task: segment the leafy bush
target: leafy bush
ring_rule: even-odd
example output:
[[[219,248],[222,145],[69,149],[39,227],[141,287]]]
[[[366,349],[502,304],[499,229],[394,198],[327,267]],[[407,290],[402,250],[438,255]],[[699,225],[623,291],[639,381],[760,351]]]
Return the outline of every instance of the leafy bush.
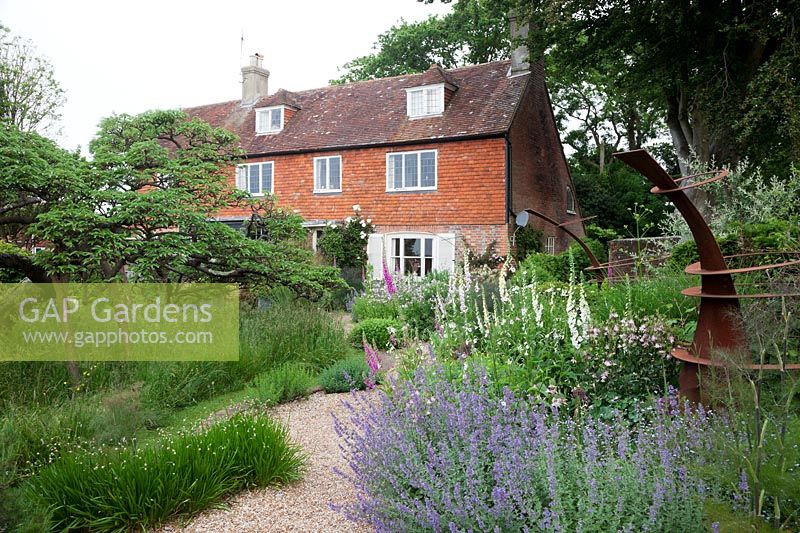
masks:
[[[380,318],[399,318],[407,327],[403,333],[426,341],[436,331],[436,319],[435,310],[438,300],[447,292],[449,277],[447,272],[435,272],[423,278],[411,277],[399,277],[391,282],[392,290],[388,290],[387,279],[372,286],[371,291],[360,299],[365,306],[373,306],[378,309],[387,308],[392,309],[392,316],[381,316]],[[391,278],[391,274],[387,271],[384,276]],[[364,318],[357,314],[359,320]]]
[[[423,300],[413,300],[403,304],[401,317],[413,336],[422,340],[428,340],[435,330],[436,325],[435,312],[435,308],[429,301]]]
[[[520,263],[516,272],[511,281],[514,285],[524,285],[530,283],[533,279],[542,282],[554,282],[560,280],[561,262],[558,256],[544,253],[531,253]]]
[[[187,434],[168,439],[154,447],[118,451],[108,450],[67,455],[42,471],[31,483],[29,497],[50,510],[52,529],[88,529],[96,531],[122,531],[152,527],[175,515],[190,514],[211,506],[224,495],[244,487],[287,483],[299,479],[305,459],[298,446],[290,443],[286,428],[271,419],[238,415],[214,426],[203,434]]]
[[[364,390],[366,387],[365,380],[369,374],[369,368],[363,357],[351,357],[336,362],[321,373],[319,377],[319,385],[328,393],[336,393],[347,392],[353,390]]]
[[[571,278],[576,280],[578,275],[591,265],[588,255],[577,243],[572,243],[567,250],[557,255],[542,253],[533,253],[520,263],[513,280],[516,284],[528,284],[532,278],[544,282],[551,281],[568,282]],[[601,263],[607,260],[608,253],[605,244],[591,238],[587,238],[583,240]]]
[[[518,262],[523,260],[533,253],[537,253],[542,251],[543,232],[530,225],[524,227],[517,229],[514,235],[515,245],[515,258]]]
[[[390,340],[394,334],[390,330],[399,331],[402,329],[402,325],[398,320],[381,318],[364,319],[354,326],[350,334],[350,342],[355,347],[361,347],[365,339],[370,345],[380,349],[387,349],[390,345]]]
[[[308,370],[306,365],[298,363],[284,363],[284,364],[258,376],[253,384],[258,400],[264,404],[271,405],[288,402],[308,395],[309,389],[314,385],[314,378]]]
[[[0,268],[0,283],[17,283],[23,280],[25,276],[23,273],[15,269],[4,268]],[[4,240],[0,242],[0,253],[5,254],[16,255],[25,257],[31,255],[28,251],[16,245],[7,242]]]
[[[363,267],[367,261],[366,246],[369,235],[375,232],[371,219],[362,217],[359,205],[354,205],[353,208],[355,216],[346,217],[341,223],[329,223],[324,229],[318,243],[318,247],[322,254],[341,267]]]
[[[715,235],[724,235],[730,232],[730,228],[743,224],[760,224],[780,221],[795,225],[800,224],[800,168],[793,168],[786,175],[767,178],[761,175],[760,170],[744,162],[730,171],[726,180],[710,184],[705,189],[713,200],[707,206],[706,219]],[[690,240],[688,226],[677,211],[663,221],[662,228],[665,235],[678,235]],[[692,172],[703,172],[711,169],[705,168],[695,168]]]
[[[360,397],[348,416],[355,424],[334,423],[345,442],[345,453],[357,493],[357,502],[341,509],[349,518],[368,522],[378,531],[604,531],[708,531],[708,524],[703,524],[703,485],[689,473],[687,448],[710,446],[712,442],[704,432],[707,421],[705,414],[680,417],[674,404],[663,403],[655,415],[655,422],[632,429],[620,419],[611,422],[562,418],[546,407],[536,406],[506,390],[498,397],[491,389],[485,372],[466,377],[456,386],[436,372],[428,374],[419,371],[412,382],[403,382],[376,402]]]
[[[375,299],[371,297],[362,296],[355,299],[352,312],[354,320],[357,322],[364,320],[377,318],[382,319],[398,319],[400,315],[399,305],[397,300],[392,300],[384,301]]]

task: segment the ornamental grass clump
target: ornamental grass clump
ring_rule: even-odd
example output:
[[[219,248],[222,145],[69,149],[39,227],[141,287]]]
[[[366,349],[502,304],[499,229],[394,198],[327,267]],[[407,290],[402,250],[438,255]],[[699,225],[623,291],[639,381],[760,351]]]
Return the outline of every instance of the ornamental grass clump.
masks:
[[[29,498],[49,510],[52,530],[130,531],[154,526],[175,515],[193,514],[214,504],[224,495],[245,487],[288,483],[299,478],[305,460],[300,448],[289,441],[287,428],[270,419],[261,417],[237,415],[200,434],[187,434],[167,439],[156,446],[138,449],[107,450],[66,455],[42,471],[32,479],[29,489]]]
[[[650,418],[654,421],[634,429],[619,415],[611,422],[563,417],[554,409],[522,399],[506,388],[499,396],[493,393],[485,372],[468,375],[457,385],[440,375],[420,372],[410,381],[395,385],[390,395],[381,393],[381,400],[369,402],[354,396],[349,422],[335,421],[350,471],[339,473],[354,484],[358,497],[356,503],[338,508],[350,519],[369,523],[378,531],[704,531],[703,499],[707,487],[690,473],[687,456],[693,447],[710,446],[704,429],[709,417],[703,411],[681,414],[674,399],[661,403]]]

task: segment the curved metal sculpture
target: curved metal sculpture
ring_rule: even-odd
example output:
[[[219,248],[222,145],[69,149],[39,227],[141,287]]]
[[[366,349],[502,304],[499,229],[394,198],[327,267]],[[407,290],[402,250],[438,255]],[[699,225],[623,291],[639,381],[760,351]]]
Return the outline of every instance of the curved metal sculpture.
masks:
[[[771,294],[753,294],[741,296],[737,294],[732,275],[800,264],[800,260],[790,261],[778,264],[734,269],[729,268],[713,234],[702,215],[686,194],[687,190],[723,179],[728,175],[727,170],[704,173],[674,179],[643,149],[613,155],[646,177],[654,186],[650,191],[655,194],[663,194],[675,205],[686,221],[697,245],[700,261],[687,267],[685,272],[701,276],[701,286],[682,290],[684,295],[701,298],[698,321],[693,341],[690,347],[673,349],[672,355],[683,362],[679,380],[681,394],[696,402],[702,401],[700,388],[701,374],[706,366],[722,366],[722,361],[714,359],[714,351],[721,351],[749,358],[749,349],[742,326],[742,317],[739,302],[739,297],[758,298],[771,298],[791,295]],[[800,365],[762,365],[745,363],[744,368],[767,370],[800,369]],[[687,185],[678,185],[686,180],[711,174],[715,176]]]

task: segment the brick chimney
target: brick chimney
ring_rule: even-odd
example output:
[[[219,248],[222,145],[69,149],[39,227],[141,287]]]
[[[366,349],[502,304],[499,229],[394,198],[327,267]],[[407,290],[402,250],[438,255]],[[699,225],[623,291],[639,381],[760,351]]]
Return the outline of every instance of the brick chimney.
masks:
[[[528,36],[529,28],[528,21],[521,18],[516,10],[512,10],[509,14],[509,22],[511,34],[512,46],[515,46],[511,53],[511,66],[509,76],[527,73],[530,69],[530,54],[526,42]]]
[[[262,67],[263,55],[256,53],[250,57],[250,65],[242,67],[242,95],[241,106],[250,106],[256,103],[262,97],[268,95],[268,85],[269,71]]]

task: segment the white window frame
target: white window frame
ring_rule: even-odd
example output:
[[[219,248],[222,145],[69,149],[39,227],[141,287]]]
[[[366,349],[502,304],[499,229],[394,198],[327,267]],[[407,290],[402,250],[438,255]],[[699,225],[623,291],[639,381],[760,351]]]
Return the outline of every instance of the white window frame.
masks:
[[[390,152],[386,154],[386,192],[424,191],[425,190],[437,190],[438,184],[438,150],[434,149],[432,150],[423,150],[399,152]],[[431,186],[422,186],[422,153],[434,153],[434,184]],[[406,181],[405,170],[405,165],[406,155],[417,154],[417,179],[418,185],[409,187],[405,186]],[[392,156],[402,156],[403,187],[397,188],[394,187],[394,176],[390,174],[393,170],[393,165],[390,164]]]
[[[255,112],[255,128],[256,134],[273,134],[282,131],[284,122],[284,106],[274,106],[256,109]],[[260,121],[260,117],[264,114],[268,114],[268,127],[265,129],[259,129]],[[273,114],[277,111],[279,114],[279,127],[274,127],[272,122]]]
[[[240,190],[247,192],[252,196],[257,197],[274,193],[275,179],[275,166],[274,161],[262,161],[252,163],[237,165],[236,170],[236,187]],[[251,192],[250,187],[250,180],[251,178],[250,167],[257,166],[259,169],[258,183],[259,187],[259,192]],[[270,191],[263,191],[263,165],[270,165],[271,169]],[[240,172],[244,172],[244,179],[240,176]]]
[[[545,248],[545,253],[546,253],[550,255],[555,255],[555,236],[548,236],[546,237]]]
[[[569,214],[576,214],[576,204],[574,194],[571,186],[567,186],[566,189],[567,200],[566,203],[566,212]]]
[[[314,187],[313,192],[316,193],[338,193],[342,192],[342,178],[343,172],[341,155],[335,155],[333,156],[322,156],[313,158]],[[339,159],[339,187],[336,189],[330,188],[330,166],[329,162],[333,159]],[[318,168],[317,161],[325,161],[326,175],[326,188],[319,188],[318,177]]]
[[[410,119],[440,116],[444,113],[444,83],[408,88],[406,89],[407,97],[407,114]],[[414,94],[421,94],[422,99],[421,106],[421,111],[418,113],[412,113],[412,99]]]
[[[431,274],[437,270],[438,250],[439,237],[433,234],[401,233],[395,233],[386,235],[387,239],[386,245],[388,249],[384,251],[384,256],[387,260],[387,266],[392,273],[405,277],[418,277],[422,278]],[[420,258],[420,275],[412,274],[406,274],[404,271],[405,258]],[[420,240],[420,256],[405,256],[404,240],[416,240]],[[431,239],[431,256],[425,256],[425,239]],[[394,244],[396,239],[400,239],[400,256],[394,254]],[[429,270],[426,270],[425,262],[426,258],[431,260],[431,266]],[[395,270],[395,259],[399,259],[400,270]]]

